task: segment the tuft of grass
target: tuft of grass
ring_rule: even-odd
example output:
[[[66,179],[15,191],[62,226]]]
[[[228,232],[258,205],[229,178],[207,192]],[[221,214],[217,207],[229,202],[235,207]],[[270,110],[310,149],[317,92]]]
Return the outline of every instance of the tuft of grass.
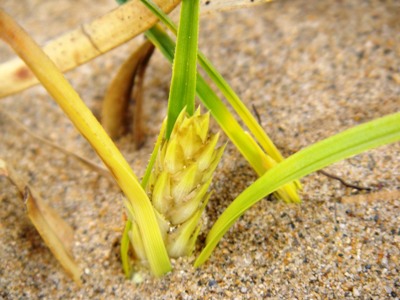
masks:
[[[196,93],[231,140],[256,171],[260,177],[237,197],[218,219],[208,234],[205,246],[195,262],[195,266],[200,266],[209,258],[219,241],[240,216],[268,194],[277,191],[282,199],[288,202],[300,202],[295,184],[297,180],[328,165],[372,148],[400,140],[400,112],[352,128],[310,146],[286,159],[282,158],[275,147],[236,95],[211,64],[199,53],[199,62],[223,92],[255,137],[257,142],[242,128],[216,94],[196,71],[198,20],[198,1],[183,0],[180,29],[178,35],[176,51],[174,42],[158,25],[152,28],[145,34],[171,62],[175,57],[169,102],[167,124],[163,125],[144,177],[141,184],[121,154],[87,107],[51,61],[27,34],[6,14],[0,10],[0,37],[10,44],[26,63],[82,134],[96,151],[110,171],[127,198],[125,202],[129,219],[126,225],[121,243],[121,252],[124,271],[129,276],[131,272],[128,256],[129,243],[133,243],[138,255],[146,258],[153,273],[157,276],[165,274],[171,267],[165,242],[171,238],[172,242],[168,249],[172,253],[189,253],[193,248],[199,229],[199,218],[210,196],[207,190],[212,175],[203,176],[196,171],[203,170],[203,165],[211,165],[213,171],[222,153],[222,149],[215,149],[218,135],[212,136],[208,135],[208,117],[194,111],[194,98]],[[202,195],[195,198],[194,206],[175,202],[175,212],[184,207],[183,212],[167,219],[171,212],[164,211],[164,200],[172,201],[168,196],[174,193],[177,198],[186,200],[197,191]],[[192,164],[177,173],[176,165],[183,164],[179,159],[181,153]],[[156,199],[151,203],[145,190],[147,186]],[[192,159],[195,153],[201,153],[198,161]],[[160,194],[162,190],[168,191],[167,198]],[[182,144],[183,137],[193,142]],[[171,188],[172,177],[178,183]],[[176,31],[173,24],[167,20],[167,24]],[[151,175],[155,168],[160,174]],[[164,169],[170,167],[172,171],[167,173]],[[177,122],[181,127],[174,129]],[[191,134],[186,128],[191,127]],[[167,226],[173,224],[172,230]]]
[[[181,15],[172,74],[172,78],[168,106],[168,113],[165,137],[162,141],[159,149],[152,153],[158,157],[154,160],[152,155],[151,163],[147,170],[151,170],[151,175],[146,170],[146,189],[149,195],[158,219],[159,225],[169,256],[175,258],[191,254],[194,249],[196,240],[201,228],[201,217],[211,195],[208,191],[214,172],[225,148],[217,146],[219,134],[209,134],[209,113],[202,114],[200,108],[194,112],[197,70],[197,52],[199,0],[182,0]],[[143,238],[138,230],[133,210],[130,203],[126,203],[128,220],[122,241],[123,249],[121,248],[125,273],[129,276],[129,270],[126,265],[127,255],[126,236],[129,235],[135,256],[145,263],[146,261],[143,249]]]
[[[268,156],[258,147],[258,144],[238,125],[233,117],[201,76],[197,74],[197,92],[199,97],[212,114],[228,136],[250,163],[261,177],[238,196],[218,219],[208,234],[205,247],[195,262],[195,266],[199,266],[206,261],[222,237],[240,216],[257,202],[269,194],[280,189],[280,197],[289,202],[299,202],[295,184],[299,188],[298,179],[335,162],[375,147],[389,143],[400,139],[400,115],[396,114],[379,119],[366,124],[355,127],[311,146],[284,160],[271,141],[252,117],[244,105],[222,77],[200,52],[199,61],[208,74],[220,89],[233,107],[242,118],[245,123],[255,135],[265,151],[270,151],[272,158]],[[174,43],[164,31],[157,25],[146,32],[147,37],[154,43],[170,61],[173,57]],[[142,0],[150,10],[160,18],[172,32],[176,34],[176,27],[170,19],[153,3],[147,0]],[[280,188],[288,184],[285,189]]]
[[[267,170],[274,166],[276,162],[262,150],[260,146],[252,138],[239,124],[222,101],[211,88],[200,74],[197,74],[197,82],[196,91],[198,96],[202,102],[211,113],[220,126],[239,151],[250,164],[259,176],[263,175]],[[173,62],[175,43],[160,26],[156,25],[145,33],[147,37],[163,54],[170,62]],[[299,203],[300,201],[295,184],[289,184],[277,191],[278,196],[286,202],[290,202]]]
[[[284,159],[280,152],[266,133],[254,117],[240,99],[239,97],[210,61],[206,58],[204,54],[198,51],[198,58],[200,66],[205,70],[207,74],[220,90],[244,123],[249,129],[263,148],[265,152],[269,154],[277,163]],[[169,16],[162,11],[155,3],[150,0],[141,0],[163,23],[174,35],[178,35],[177,27]]]

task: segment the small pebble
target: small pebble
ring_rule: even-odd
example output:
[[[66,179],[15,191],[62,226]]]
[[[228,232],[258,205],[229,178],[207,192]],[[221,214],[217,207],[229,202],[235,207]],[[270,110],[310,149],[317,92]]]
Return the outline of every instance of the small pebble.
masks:
[[[353,292],[352,290],[353,294],[354,297],[359,297],[360,295],[360,293],[358,289],[357,288],[353,288]]]
[[[216,286],[217,284],[217,282],[213,279],[211,280],[209,280],[208,285],[210,287]]]

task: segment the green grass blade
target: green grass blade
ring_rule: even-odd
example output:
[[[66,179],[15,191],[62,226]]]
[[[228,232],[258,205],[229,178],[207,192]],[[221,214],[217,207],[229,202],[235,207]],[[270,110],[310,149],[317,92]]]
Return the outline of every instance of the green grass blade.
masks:
[[[275,161],[279,162],[284,159],[279,151],[272,141],[259,124],[254,117],[240,99],[239,97],[230,86],[223,77],[206,57],[204,54],[198,51],[198,59],[200,64],[209,76],[221,91],[225,97],[250,131],[263,148]],[[177,33],[177,27],[168,15],[163,12],[155,3],[149,0],[141,0],[168,28],[172,32],[176,35]]]
[[[191,115],[194,113],[194,104],[196,89],[197,55],[197,50],[199,21],[199,0],[182,0],[180,23],[177,36],[177,45],[175,51],[175,58],[173,64],[172,78],[168,104],[168,114],[166,134],[168,140],[178,116],[185,107],[188,114]]]
[[[212,89],[210,88],[201,75],[197,74],[197,92],[199,97],[225,132],[235,145],[239,148],[242,153],[251,163],[259,174],[263,174],[265,172],[262,160],[259,156],[257,150],[253,148],[252,143],[247,141],[251,138],[244,131]],[[158,26],[155,26],[146,32],[147,37],[165,56],[169,61],[173,61],[174,49],[175,45],[171,38]]]
[[[166,14],[151,0],[141,0],[142,3],[156,16],[164,23],[170,31],[174,33],[174,35],[177,35],[177,27],[170,17]]]
[[[201,76],[197,74],[197,93],[202,102],[211,112],[214,118],[241,153],[250,164],[259,176],[263,175],[267,169],[271,167],[270,162],[271,161],[258,145],[242,128],[226,107],[222,101],[209,86]],[[147,37],[164,55],[170,62],[173,58],[175,45],[171,38],[158,26],[155,26],[146,32]],[[286,202],[300,202],[295,185],[290,183],[286,188],[278,191],[280,197]]]
[[[236,120],[218,97],[202,77],[198,74],[198,80],[197,89],[199,96],[203,103],[211,112],[216,121],[217,121],[226,134],[257,173],[260,177],[264,174],[276,164],[276,162],[270,158],[263,152],[255,141],[244,131]],[[279,189],[277,192],[279,196],[283,201],[288,202],[300,203],[301,201],[297,192],[297,188],[294,184],[289,182],[284,189]]]
[[[218,87],[226,98],[233,108],[241,118],[250,131],[263,148],[275,161],[279,162],[284,159],[280,152],[247,108],[240,99],[239,97],[229,85],[219,72],[218,72],[208,59],[200,52],[200,57],[199,62],[206,72]]]
[[[128,219],[125,224],[125,225],[121,240],[120,252],[123,270],[126,278],[130,278],[132,272],[128,254],[129,250],[130,243],[129,236],[129,231],[131,230],[132,222]]]
[[[128,254],[130,241],[129,238],[129,231],[131,230],[132,224],[131,220],[127,220],[125,226],[121,239],[121,247],[120,251],[123,268],[126,278],[130,278],[132,272],[131,271],[129,256]],[[151,155],[144,175],[141,181],[141,185],[143,189],[146,189],[155,161],[165,133],[166,122],[164,121],[161,128],[155,145],[153,151]]]
[[[165,131],[166,124],[165,120],[162,125],[157,139],[152,153],[150,157],[149,162],[148,164],[141,182],[141,186],[145,189],[147,187],[148,181],[151,175],[155,161],[156,161],[159,149],[161,145]]]
[[[207,237],[205,247],[195,262],[195,266],[199,266],[205,262],[211,254],[213,250],[223,236],[235,222],[247,210],[260,200],[286,183],[302,177],[329,165],[336,162],[370,149],[400,140],[400,113],[396,113],[352,128],[317,143],[306,148],[291,156],[266,173],[238,196],[219,218],[213,226]]]

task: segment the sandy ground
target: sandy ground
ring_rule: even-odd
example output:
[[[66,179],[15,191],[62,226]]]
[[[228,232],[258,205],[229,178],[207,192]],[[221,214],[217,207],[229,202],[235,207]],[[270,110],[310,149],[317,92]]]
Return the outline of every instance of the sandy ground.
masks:
[[[0,298],[5,299],[239,299],[271,298],[276,299],[399,299],[400,292],[400,143],[385,146],[331,166],[325,170],[349,182],[374,189],[367,193],[343,186],[340,182],[319,174],[313,174],[303,179],[302,205],[287,205],[270,198],[259,202],[238,221],[224,238],[206,264],[197,270],[191,266],[203,243],[207,231],[224,208],[247,186],[256,179],[255,173],[230,143],[215,176],[213,187],[215,191],[206,212],[204,229],[193,257],[173,261],[175,270],[161,279],[154,278],[145,270],[140,272],[144,280],[140,285],[124,279],[118,256],[118,244],[121,233],[123,208],[117,186],[73,158],[43,144],[30,136],[0,113],[0,156],[17,170],[60,214],[75,230],[74,255],[84,271],[84,284],[80,289],[68,278],[27,219],[23,205],[15,190],[4,178],[0,180]],[[215,13],[202,17],[200,46],[248,105],[257,108],[262,125],[286,156],[310,144],[355,125],[399,110],[400,102],[400,3],[396,1],[316,1],[299,0],[277,2],[255,8]],[[112,0],[90,1],[0,1],[0,5],[15,17],[42,44],[52,38],[117,6]],[[0,100],[0,109],[9,113],[36,133],[80,155],[98,161],[91,149],[41,87],[35,87],[19,94]],[[136,152],[130,135],[118,140],[117,144],[138,175],[142,174],[166,109],[170,72],[170,65],[157,52],[151,61],[146,82],[145,120],[147,128],[147,139],[144,147]],[[131,42],[65,75],[98,117],[106,86],[122,61],[137,42]],[[5,61],[13,55],[6,45],[0,44],[0,60]]]

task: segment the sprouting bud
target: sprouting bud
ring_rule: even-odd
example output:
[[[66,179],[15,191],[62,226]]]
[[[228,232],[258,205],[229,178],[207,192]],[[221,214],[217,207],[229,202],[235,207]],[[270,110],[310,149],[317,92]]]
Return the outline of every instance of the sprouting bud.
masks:
[[[208,189],[211,183],[212,176],[222,155],[224,147],[217,147],[219,134],[209,134],[209,113],[201,114],[199,108],[192,116],[188,116],[185,110],[178,117],[169,140],[163,140],[147,188],[148,193],[158,216],[163,220],[160,225],[163,232],[167,250],[171,258],[188,255],[192,252],[201,226],[201,215],[210,196]],[[138,250],[137,256],[141,257],[142,250]],[[135,243],[135,239],[131,237],[131,241]],[[141,240],[137,240],[138,245]]]

